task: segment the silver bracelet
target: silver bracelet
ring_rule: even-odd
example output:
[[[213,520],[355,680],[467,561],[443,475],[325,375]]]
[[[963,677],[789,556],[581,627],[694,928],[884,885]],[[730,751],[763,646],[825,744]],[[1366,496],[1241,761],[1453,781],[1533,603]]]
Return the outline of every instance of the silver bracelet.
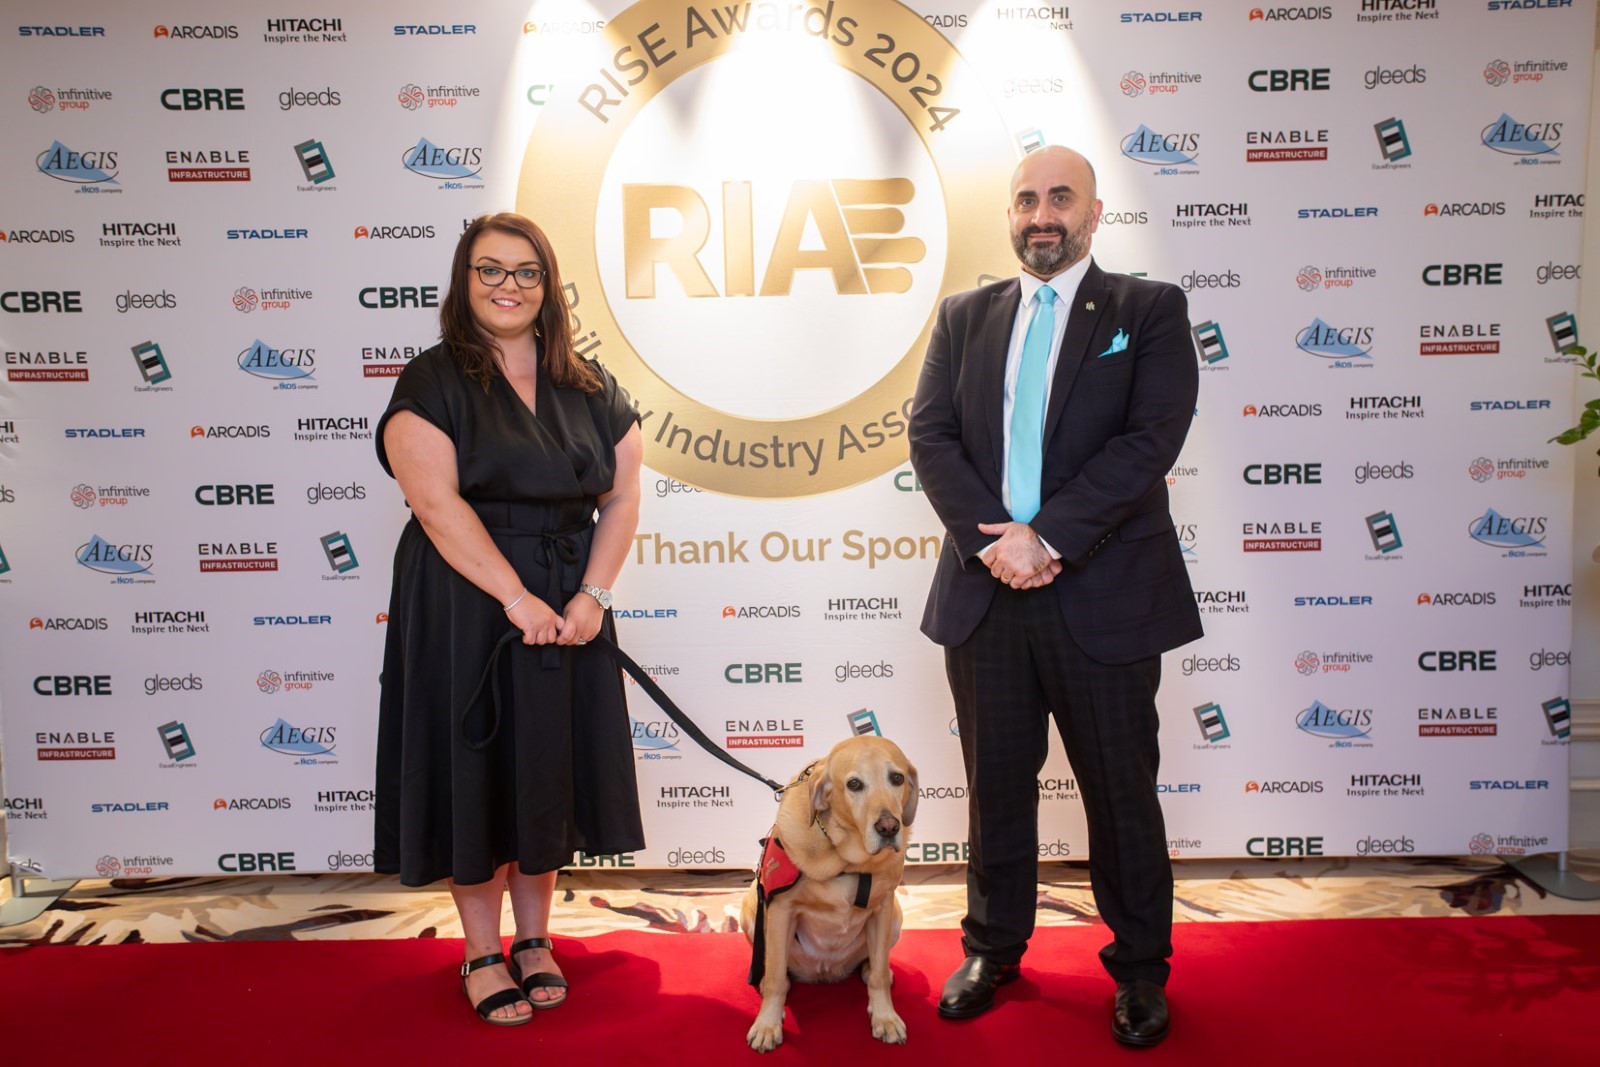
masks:
[[[525,598],[528,594],[525,587],[518,596],[509,603],[503,606],[503,611],[507,613]]]

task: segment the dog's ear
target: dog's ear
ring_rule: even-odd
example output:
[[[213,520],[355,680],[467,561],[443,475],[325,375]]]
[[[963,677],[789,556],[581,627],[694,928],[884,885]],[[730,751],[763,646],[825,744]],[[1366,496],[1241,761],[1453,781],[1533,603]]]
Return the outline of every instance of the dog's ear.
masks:
[[[812,806],[814,811],[821,812],[829,809],[831,802],[832,782],[829,761],[825,760],[819,764],[814,774],[815,780],[812,786]]]
[[[907,792],[901,815],[902,822],[908,826],[914,825],[920,794],[918,773],[915,767],[907,761],[906,770],[906,782],[905,787]]]

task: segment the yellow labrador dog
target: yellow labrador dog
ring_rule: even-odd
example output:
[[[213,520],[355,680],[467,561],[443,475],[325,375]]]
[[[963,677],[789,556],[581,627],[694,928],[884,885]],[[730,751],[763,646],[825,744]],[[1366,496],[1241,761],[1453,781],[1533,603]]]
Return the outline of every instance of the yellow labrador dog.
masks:
[[[751,983],[758,986],[763,1002],[746,1039],[756,1051],[770,1051],[782,1043],[784,1006],[791,978],[804,982],[838,982],[861,968],[869,993],[868,1007],[873,1037],[889,1043],[904,1043],[907,1029],[892,1005],[889,951],[900,935],[902,916],[895,892],[901,880],[909,831],[915,818],[919,793],[917,773],[897,744],[871,735],[850,738],[836,745],[825,758],[812,763],[785,789],[756,879],[742,902],[742,926],[753,945]]]

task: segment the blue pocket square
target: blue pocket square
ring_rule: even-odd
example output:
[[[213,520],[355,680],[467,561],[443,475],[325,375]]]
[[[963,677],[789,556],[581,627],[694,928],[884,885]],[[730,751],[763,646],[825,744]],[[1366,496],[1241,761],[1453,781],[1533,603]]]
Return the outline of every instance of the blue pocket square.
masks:
[[[1118,332],[1114,337],[1110,346],[1107,350],[1099,354],[1097,358],[1101,358],[1121,352],[1128,348],[1129,340],[1125,331],[1119,328]]]

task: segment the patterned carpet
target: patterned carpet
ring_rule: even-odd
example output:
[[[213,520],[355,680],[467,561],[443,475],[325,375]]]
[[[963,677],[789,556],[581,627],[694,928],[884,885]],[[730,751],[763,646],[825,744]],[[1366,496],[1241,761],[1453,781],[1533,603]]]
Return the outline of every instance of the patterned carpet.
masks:
[[[35,920],[0,929],[0,946],[36,944],[105,944],[245,940],[461,937],[459,923],[444,885],[410,890],[389,877],[363,874],[80,881]],[[1600,914],[1600,902],[1574,902],[1550,896],[1498,859],[1453,858],[1420,860],[1315,859],[1280,861],[1189,860],[1177,862],[1177,921],[1196,922],[1375,917]],[[680,933],[736,931],[739,903],[751,875],[740,871],[708,872],[580,870],[562,872],[551,927],[556,936],[584,936],[625,929]],[[954,929],[964,911],[963,870],[953,865],[908,866],[900,894],[907,929]],[[1039,925],[1085,925],[1099,922],[1082,863],[1049,863],[1040,865]],[[1572,872],[1600,884],[1600,852],[1571,855]],[[512,929],[507,904],[505,929]]]

